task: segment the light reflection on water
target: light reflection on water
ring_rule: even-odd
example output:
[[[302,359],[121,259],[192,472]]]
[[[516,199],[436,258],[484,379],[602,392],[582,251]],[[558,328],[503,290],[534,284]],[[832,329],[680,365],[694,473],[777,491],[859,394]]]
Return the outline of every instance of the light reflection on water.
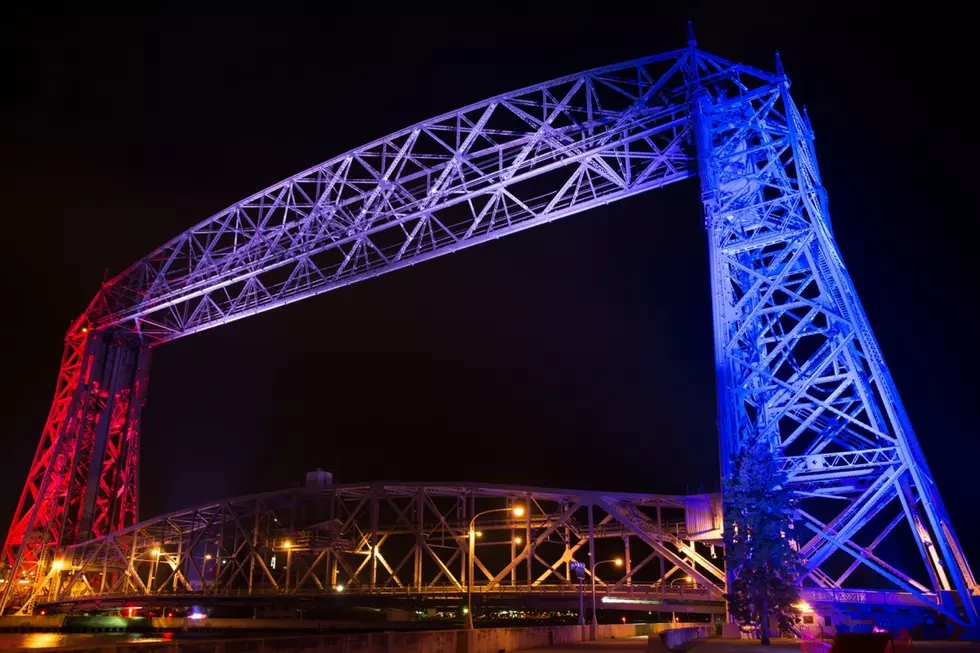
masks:
[[[162,642],[165,638],[158,635],[144,635],[136,633],[99,634],[55,633],[0,633],[0,650],[25,649],[37,649],[63,647],[98,646],[109,644],[120,644],[133,641],[146,642]]]

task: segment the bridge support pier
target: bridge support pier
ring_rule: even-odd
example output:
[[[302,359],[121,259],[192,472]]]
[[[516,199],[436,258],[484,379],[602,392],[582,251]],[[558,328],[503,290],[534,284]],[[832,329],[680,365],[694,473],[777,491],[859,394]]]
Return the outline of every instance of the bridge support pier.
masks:
[[[0,566],[8,566],[0,604],[0,614],[12,603],[22,612],[29,611],[35,594],[49,590],[50,572],[57,571],[54,548],[102,536],[137,522],[138,506],[139,425],[148,382],[150,350],[130,334],[112,331],[90,331],[83,327],[67,338],[55,400],[50,410],[45,430],[29,473],[29,481],[21,497],[0,560]],[[31,579],[26,585],[11,581],[15,579]]]

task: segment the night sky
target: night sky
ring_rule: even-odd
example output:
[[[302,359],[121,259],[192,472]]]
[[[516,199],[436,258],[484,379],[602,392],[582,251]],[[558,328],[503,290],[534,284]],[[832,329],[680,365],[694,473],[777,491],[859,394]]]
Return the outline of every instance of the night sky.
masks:
[[[554,13],[467,17],[464,8],[431,16],[299,16],[106,18],[22,16],[1,23],[3,140],[4,352],[0,517],[6,529],[50,404],[65,329],[96,291],[107,268],[112,275],[191,225],[261,188],[388,132],[484,98],[579,70],[681,47],[690,17],[702,49],[772,70],[774,49],[781,50],[797,104],[809,107],[836,235],[968,556],[980,566],[980,531],[973,502],[978,457],[975,241],[966,226],[974,217],[972,166],[959,162],[974,150],[970,36],[953,34],[956,16],[892,16],[773,4],[766,15],[747,15],[720,4],[639,16],[597,5],[592,17],[570,6]],[[718,470],[707,250],[694,180],[165,345],[156,351],[143,424],[142,517],[226,496],[288,487],[316,466],[335,470],[336,480],[476,481],[656,492],[717,490]]]

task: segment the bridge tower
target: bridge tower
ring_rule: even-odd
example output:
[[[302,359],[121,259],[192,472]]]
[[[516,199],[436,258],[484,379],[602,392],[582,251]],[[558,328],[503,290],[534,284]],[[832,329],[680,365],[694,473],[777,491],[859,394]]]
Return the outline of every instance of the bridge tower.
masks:
[[[746,94],[734,77],[721,84],[698,61],[695,39],[690,33],[690,111],[708,240],[722,477],[729,477],[731,456],[745,443],[758,437],[769,443],[800,498],[803,530],[795,535],[805,559],[808,579],[820,588],[840,588],[862,563],[905,591],[922,597],[928,592],[954,598],[970,624],[978,622],[972,595],[977,586],[833,236],[827,198],[816,161],[813,131],[806,113],[798,111],[789,94],[790,83],[776,52],[776,83]],[[875,549],[900,523],[911,531],[929,585],[877,555]]]
[[[793,535],[808,563],[803,583],[818,590],[884,584],[966,625],[979,625],[972,596],[978,589],[834,238],[809,120],[789,96],[789,82],[777,57],[775,75],[698,50],[692,33],[686,48],[575,74],[498,96],[415,125],[319,164],[237,203],[173,239],[106,283],[68,332],[55,397],[2,553],[0,611],[14,606],[24,613],[51,586],[64,563],[57,558],[64,547],[127,527],[137,519],[140,409],[145,401],[150,347],[694,176],[700,179],[710,270],[722,474],[728,475],[730,456],[753,437],[767,440],[800,500],[800,529]],[[891,545],[904,532],[909,551]]]

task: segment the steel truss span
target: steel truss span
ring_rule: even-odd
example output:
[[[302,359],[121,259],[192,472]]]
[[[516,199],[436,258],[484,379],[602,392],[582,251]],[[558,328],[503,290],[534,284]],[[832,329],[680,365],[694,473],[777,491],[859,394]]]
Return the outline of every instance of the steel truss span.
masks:
[[[473,590],[483,595],[577,594],[578,581],[569,564],[590,555],[623,558],[624,566],[606,565],[596,568],[596,590],[606,597],[665,598],[720,602],[726,577],[716,558],[721,541],[720,495],[669,496],[611,493],[505,486],[376,483],[296,490],[238,498],[164,516],[61,550],[55,567],[34,591],[46,603],[93,605],[151,597],[186,596],[190,593],[211,596],[316,595],[340,593],[459,599],[467,588],[469,523],[472,517],[489,510],[476,524]],[[519,518],[507,509],[524,508]]]
[[[1,608],[29,609],[60,548],[130,528],[137,518],[140,409],[145,399],[151,346],[697,175],[700,180],[710,268],[722,467],[727,473],[731,454],[753,436],[767,439],[801,501],[802,527],[792,535],[808,561],[804,584],[829,591],[869,580],[909,594],[963,624],[978,625],[973,577],[834,239],[809,121],[794,105],[781,64],[774,74],[731,62],[697,49],[692,37],[686,49],[588,71],[510,93],[426,121],[325,162],[243,200],[181,234],[107,283],[68,331],[55,397],[1,556],[7,573]],[[907,540],[909,555],[895,541]]]

